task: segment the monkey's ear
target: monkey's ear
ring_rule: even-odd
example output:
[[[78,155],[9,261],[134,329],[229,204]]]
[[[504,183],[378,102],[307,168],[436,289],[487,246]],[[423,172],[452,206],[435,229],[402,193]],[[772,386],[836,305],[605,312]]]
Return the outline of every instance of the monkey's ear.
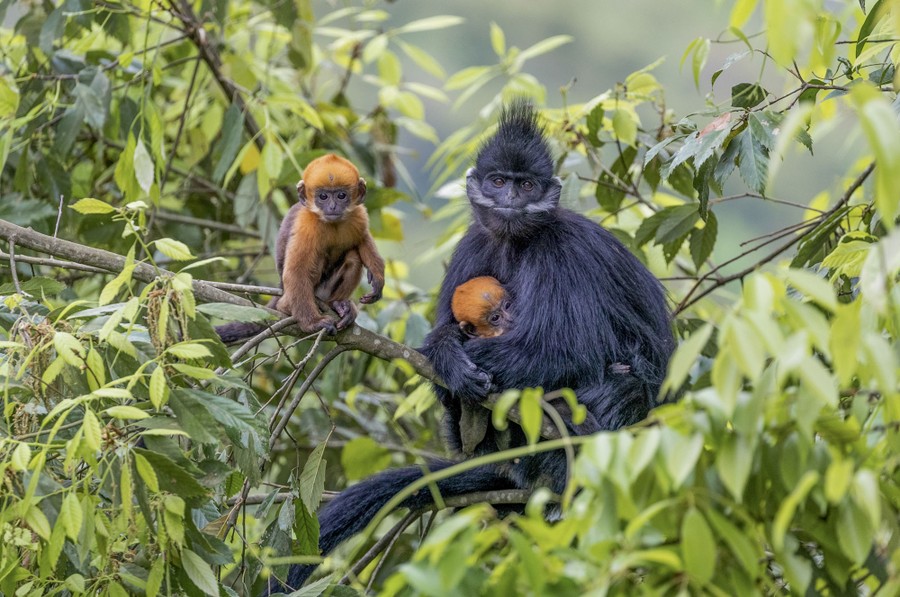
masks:
[[[307,201],[305,190],[305,185],[303,180],[301,179],[297,184],[296,188],[298,193],[298,197],[301,204],[306,205]]]
[[[357,193],[356,202],[360,204],[364,201],[367,189],[366,183],[364,178],[360,177],[357,187]]]
[[[475,337],[477,334],[476,328],[472,323],[463,321],[464,322],[459,322],[459,326],[464,334],[470,337]]]

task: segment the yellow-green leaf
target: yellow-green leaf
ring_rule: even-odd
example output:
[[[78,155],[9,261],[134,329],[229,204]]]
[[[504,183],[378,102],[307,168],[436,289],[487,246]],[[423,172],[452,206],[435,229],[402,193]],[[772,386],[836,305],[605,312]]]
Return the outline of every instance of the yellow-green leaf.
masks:
[[[155,248],[171,259],[178,261],[183,261],[193,259],[194,257],[187,245],[180,241],[168,238],[162,238],[155,241]]]
[[[92,198],[84,198],[69,206],[72,209],[82,214],[105,214],[114,212],[116,209],[105,202]]]
[[[114,406],[107,409],[104,412],[111,417],[119,419],[125,419],[138,420],[150,417],[150,415],[146,412],[134,406],[122,405],[118,406]]]

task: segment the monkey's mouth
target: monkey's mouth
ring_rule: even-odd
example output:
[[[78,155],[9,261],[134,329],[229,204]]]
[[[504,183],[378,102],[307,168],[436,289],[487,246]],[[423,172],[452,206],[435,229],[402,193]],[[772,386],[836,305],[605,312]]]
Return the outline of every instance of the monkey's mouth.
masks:
[[[327,214],[326,212],[323,216],[324,221],[331,223],[340,221],[344,219],[344,213],[336,214]]]

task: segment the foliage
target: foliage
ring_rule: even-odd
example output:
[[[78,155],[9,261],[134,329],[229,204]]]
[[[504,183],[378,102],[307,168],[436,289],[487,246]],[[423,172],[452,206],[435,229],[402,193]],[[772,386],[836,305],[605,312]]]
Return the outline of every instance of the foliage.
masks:
[[[0,217],[52,233],[62,211],[60,236],[127,254],[123,270],[109,274],[44,263],[59,281],[33,274],[17,250],[0,313],[4,414],[0,429],[0,590],[5,594],[81,593],[255,593],[267,573],[283,576],[288,562],[315,561],[318,507],[325,489],[440,450],[434,397],[408,363],[322,350],[320,337],[268,342],[234,366],[209,321],[266,319],[262,309],[196,301],[194,278],[275,282],[267,250],[305,162],[324,151],[339,150],[360,165],[374,190],[368,203],[376,237],[403,238],[398,200],[427,211],[424,203],[394,188],[408,178],[398,145],[399,131],[438,142],[425,116],[422,98],[468,106],[480,88],[494,93],[472,124],[439,143],[431,159],[437,186],[460,174],[503,100],[523,93],[543,104],[547,91],[524,70],[527,60],[568,41],[560,35],[517,50],[495,24],[489,34],[499,63],[447,75],[416,34],[452,27],[456,17],[435,17],[394,26],[387,10],[354,5],[317,17],[309,2],[36,3],[0,34]],[[736,43],[747,49],[713,71],[710,84],[753,61],[756,75],[682,120],[668,110],[653,64],[586,102],[543,111],[563,181],[563,201],[600,221],[668,283],[682,339],[666,383],[684,396],[633,429],[534,445],[533,450],[581,446],[566,496],[535,492],[523,514],[501,518],[486,504],[469,507],[443,519],[422,539],[407,535],[399,548],[349,577],[358,590],[369,583],[387,594],[564,594],[690,591],[716,594],[898,592],[900,583],[900,396],[897,335],[900,318],[898,203],[900,148],[895,83],[897,7],[887,0],[833,12],[818,0],[736,1],[723,37],[693,41],[682,58],[699,87],[714,43]],[[783,158],[798,149],[812,151],[833,128],[858,138],[839,189],[787,201],[769,195]],[[741,270],[712,262],[719,239],[718,205],[734,200],[799,204],[799,221],[752,243],[741,256]],[[415,347],[428,330],[429,297],[407,280],[408,265],[394,260],[383,306],[360,317],[360,324]],[[542,421],[539,390],[501,396],[494,422],[515,403],[529,435],[537,439]],[[435,243],[450,245],[466,222],[466,202],[451,200],[434,215],[437,221],[454,218]],[[328,561],[342,576],[354,562],[359,541]],[[142,285],[134,273],[142,262],[156,268],[157,280]],[[749,34],[754,22],[763,23],[765,35]]]

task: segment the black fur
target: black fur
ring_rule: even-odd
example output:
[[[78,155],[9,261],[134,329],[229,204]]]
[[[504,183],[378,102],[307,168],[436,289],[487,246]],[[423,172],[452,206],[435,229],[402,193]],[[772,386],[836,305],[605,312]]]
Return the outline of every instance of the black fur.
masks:
[[[571,387],[589,412],[586,422],[575,426],[565,408],[561,409],[573,435],[616,429],[642,420],[654,406],[674,343],[663,286],[614,236],[587,218],[558,206],[560,183],[553,176],[550,152],[531,106],[516,102],[502,113],[497,133],[484,144],[467,179],[467,192],[473,208],[473,222],[453,254],[438,299],[435,325],[422,350],[448,387],[435,387],[444,409],[449,448],[461,453],[460,424],[462,410],[484,408],[477,403],[495,390],[541,386],[546,391]],[[345,491],[320,517],[323,554],[365,525],[381,505],[417,475],[416,468],[380,474]],[[456,286],[478,276],[494,276],[509,293],[515,325],[500,337],[463,339],[449,306]],[[461,493],[507,486],[522,488],[547,486],[559,493],[564,489],[567,462],[561,451],[520,458],[511,463],[486,467],[440,488]],[[521,429],[513,425],[503,435],[491,428],[475,449],[476,456],[527,442]],[[294,582],[302,577],[295,567],[290,577]]]
[[[320,533],[319,546],[323,555],[328,554],[345,540],[362,531],[381,508],[400,490],[423,476],[423,470],[419,467],[408,467],[385,471],[347,489],[324,507],[319,514]],[[507,489],[511,487],[509,481],[501,477],[492,468],[480,467],[467,472],[435,483],[441,495],[447,497],[494,489]],[[315,569],[313,565],[295,565],[289,571],[286,586],[279,586],[273,582],[267,589],[271,592],[298,589]],[[433,504],[433,494],[427,486],[403,501],[402,507],[416,509]],[[429,471],[437,471],[456,463],[442,460],[428,462]]]

